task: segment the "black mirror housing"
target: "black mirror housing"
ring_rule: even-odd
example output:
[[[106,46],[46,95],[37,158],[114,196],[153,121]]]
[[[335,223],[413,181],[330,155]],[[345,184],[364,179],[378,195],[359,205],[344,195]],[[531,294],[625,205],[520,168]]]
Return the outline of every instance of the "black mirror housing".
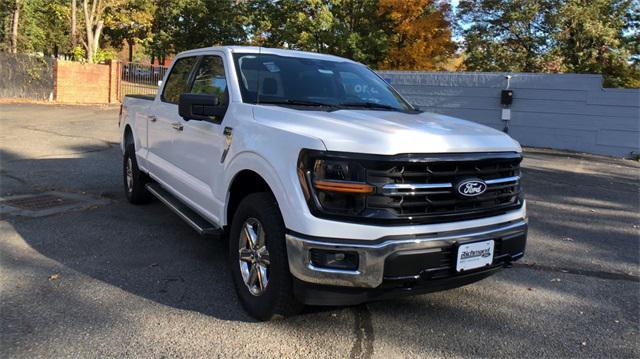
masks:
[[[220,104],[218,96],[206,94],[201,94],[183,93],[180,97],[178,106],[179,108],[179,115],[187,121],[190,120],[199,120],[220,123],[226,111],[226,106]]]

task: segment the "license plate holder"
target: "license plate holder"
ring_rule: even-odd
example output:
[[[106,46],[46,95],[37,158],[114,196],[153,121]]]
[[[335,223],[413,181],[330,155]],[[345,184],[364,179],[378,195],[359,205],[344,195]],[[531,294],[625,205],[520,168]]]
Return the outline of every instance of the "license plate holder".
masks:
[[[493,262],[495,243],[494,239],[469,243],[459,244],[456,256],[456,271],[459,272],[490,266]]]

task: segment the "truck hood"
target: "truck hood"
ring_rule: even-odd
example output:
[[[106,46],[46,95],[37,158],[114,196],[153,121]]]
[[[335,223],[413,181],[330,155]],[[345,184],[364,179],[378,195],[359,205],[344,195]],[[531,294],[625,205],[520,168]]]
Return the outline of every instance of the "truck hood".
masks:
[[[264,105],[254,107],[254,115],[257,121],[282,129],[321,140],[329,151],[334,151],[389,155],[405,153],[456,153],[521,151],[520,145],[513,139],[502,132],[486,126],[448,116],[432,113],[413,114],[391,111],[363,110],[342,110],[329,112],[321,111],[302,111],[284,107]]]

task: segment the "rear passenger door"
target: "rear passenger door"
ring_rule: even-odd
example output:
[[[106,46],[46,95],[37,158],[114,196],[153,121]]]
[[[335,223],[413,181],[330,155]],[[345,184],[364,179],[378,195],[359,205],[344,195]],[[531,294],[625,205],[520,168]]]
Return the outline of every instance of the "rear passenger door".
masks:
[[[223,165],[221,160],[225,142],[224,129],[224,121],[225,113],[207,120],[179,119],[182,126],[182,131],[176,132],[174,139],[174,149],[175,163],[186,176],[180,178],[181,182],[176,189],[191,200],[197,205],[196,210],[202,209],[201,213],[210,219],[216,221],[220,220],[214,216],[224,204],[214,197],[214,188],[221,185]],[[188,87],[188,93],[198,94],[217,95],[219,102],[219,107],[226,110],[229,104],[229,95],[224,61],[222,55],[203,55],[198,61],[191,83]]]
[[[177,159],[174,146],[175,135],[180,132],[181,119],[178,113],[178,104],[180,95],[188,90],[193,70],[199,57],[192,56],[177,59],[174,63],[165,82],[160,95],[155,99],[148,125],[148,132],[149,153],[147,158],[151,174],[169,189],[174,189],[181,182],[176,179],[179,175],[176,170],[176,163]]]

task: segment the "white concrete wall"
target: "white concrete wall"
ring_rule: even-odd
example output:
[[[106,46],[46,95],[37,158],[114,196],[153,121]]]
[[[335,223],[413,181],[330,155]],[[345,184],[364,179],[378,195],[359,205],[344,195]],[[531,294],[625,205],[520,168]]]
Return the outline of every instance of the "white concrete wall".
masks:
[[[544,147],[623,157],[640,150],[640,89],[603,89],[601,75],[500,73],[441,73],[381,71],[380,75],[388,81],[410,101],[422,110],[440,113],[478,122],[502,130],[504,126],[501,115],[500,93],[507,86],[505,75],[511,75],[510,88],[514,93],[511,109],[510,134],[525,146]]]

